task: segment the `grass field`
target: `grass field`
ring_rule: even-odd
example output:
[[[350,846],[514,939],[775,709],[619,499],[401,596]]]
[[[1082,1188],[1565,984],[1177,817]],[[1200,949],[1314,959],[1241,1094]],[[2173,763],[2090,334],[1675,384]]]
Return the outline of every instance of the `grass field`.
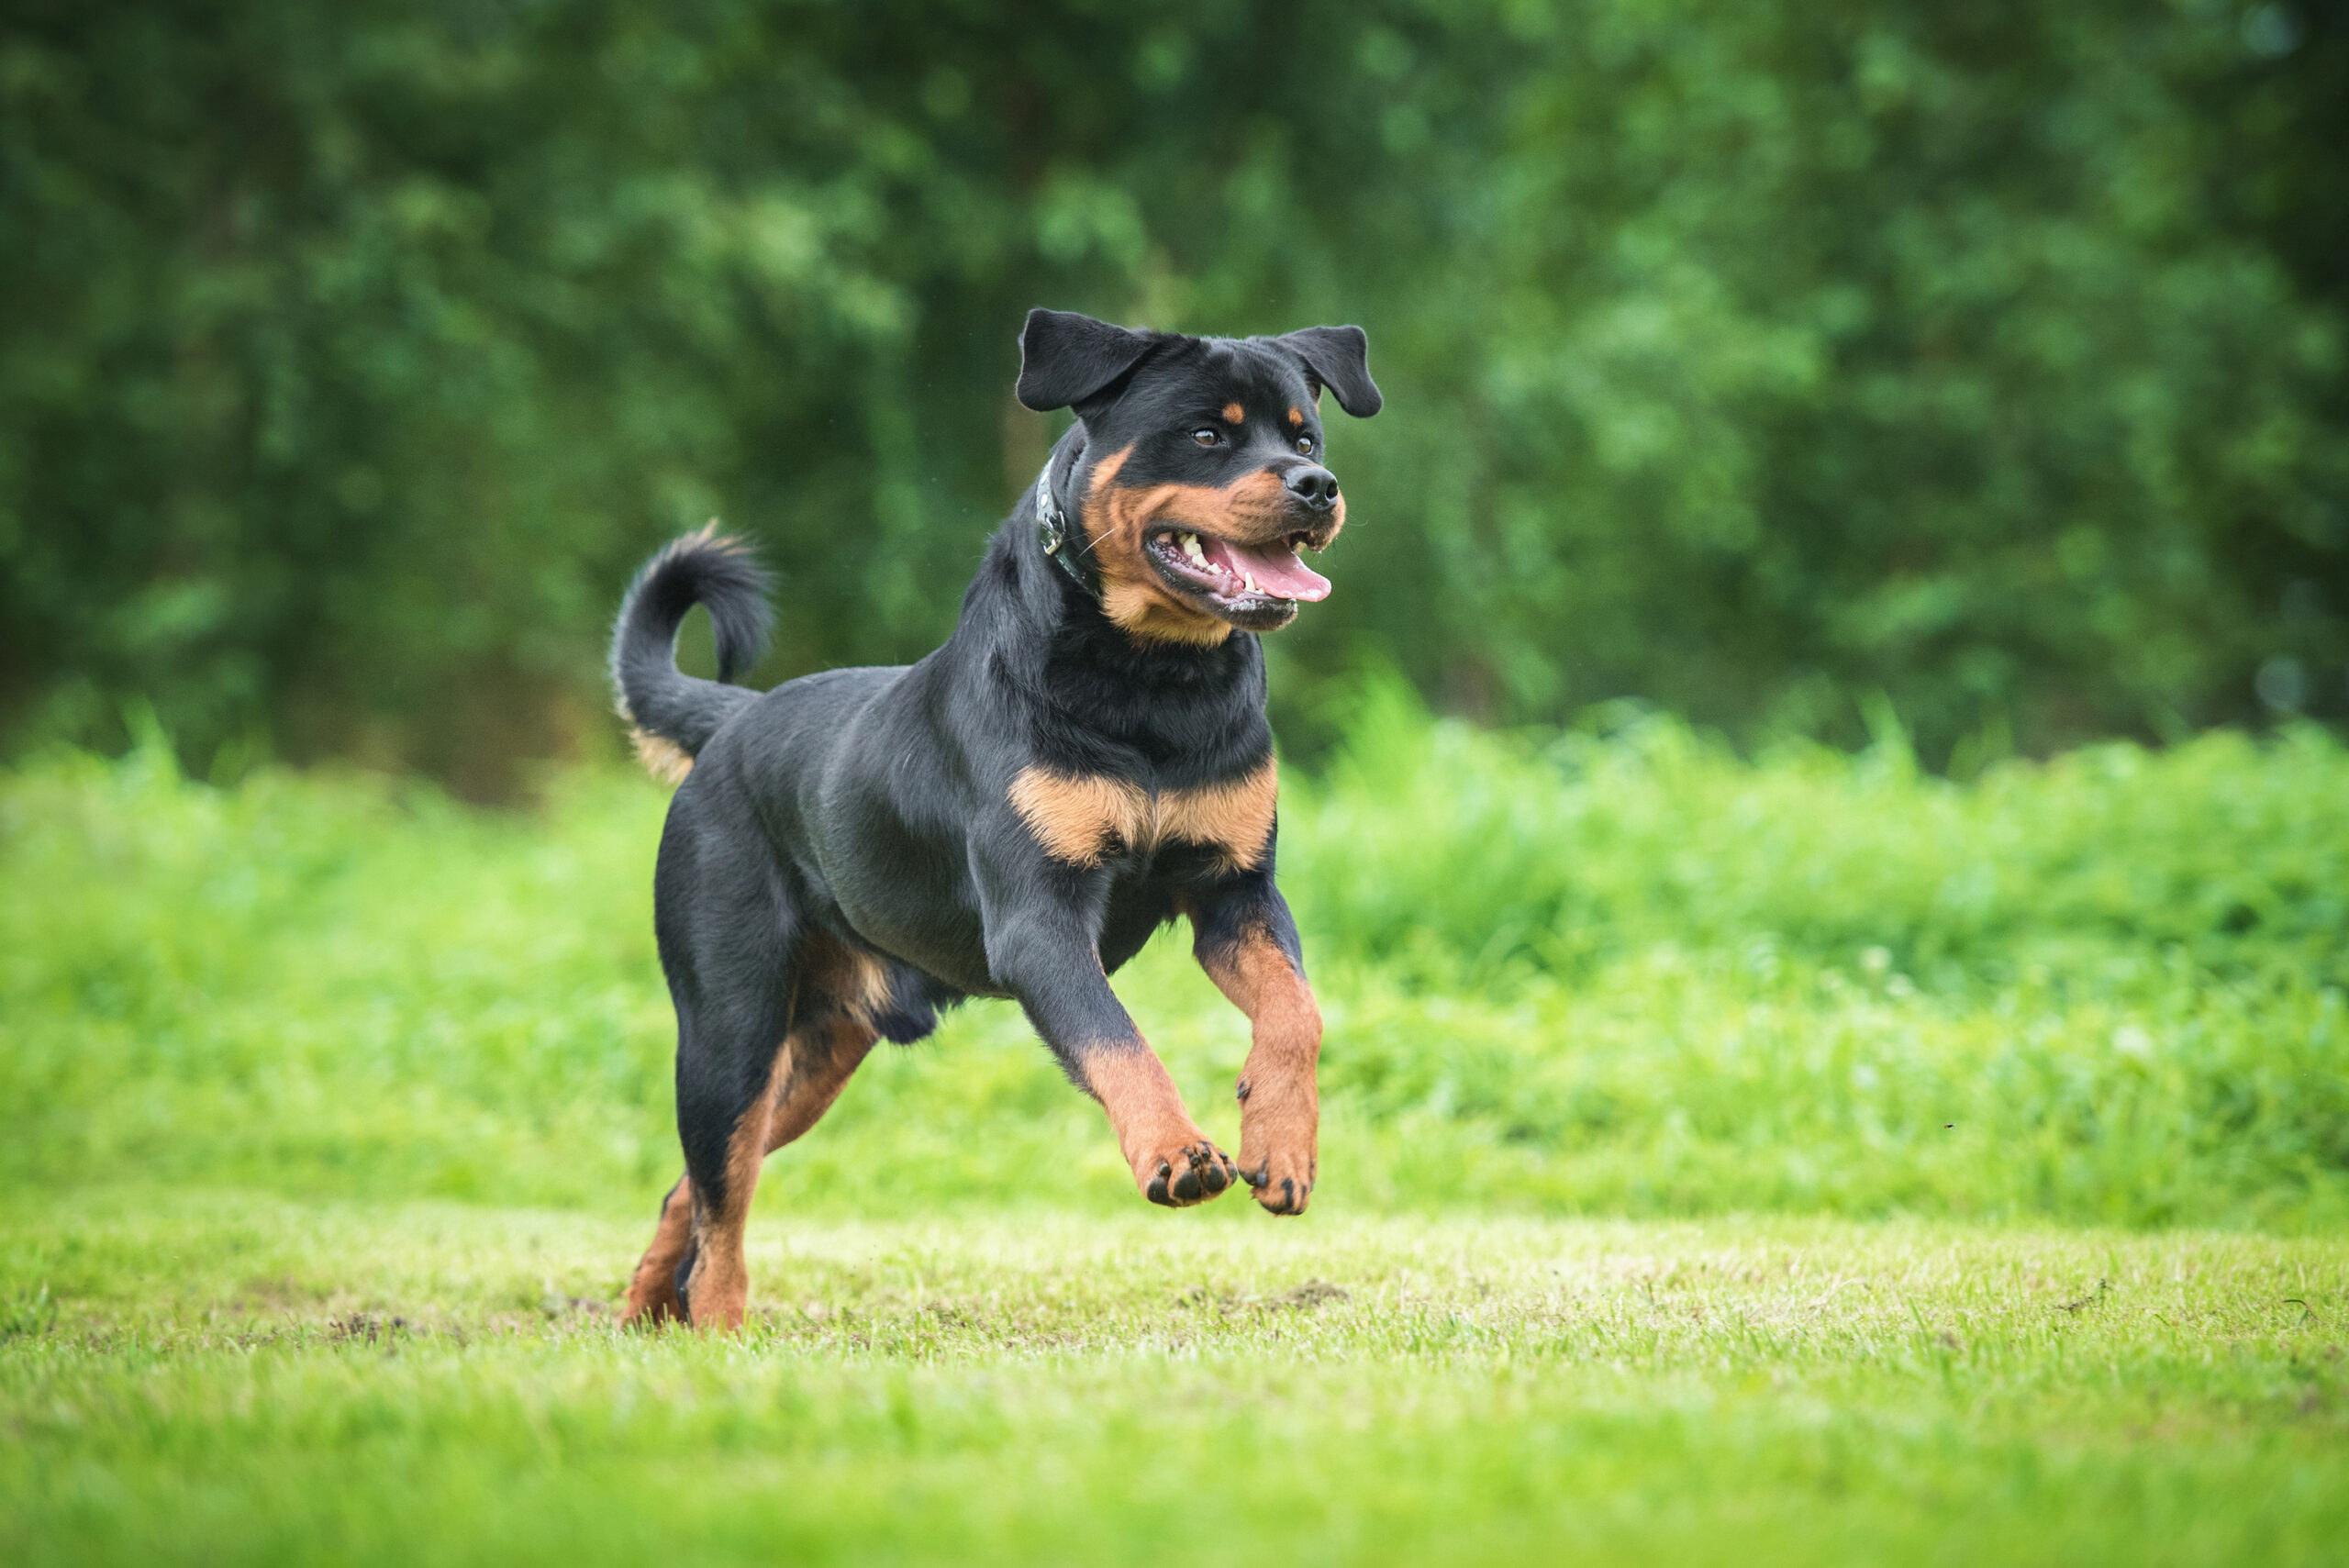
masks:
[[[140,1193],[9,1216],[3,1246],[9,1285],[50,1284],[0,1362],[0,1553],[12,1562],[827,1561],[1209,1562],[2331,1562],[2349,1534],[2349,1396],[2341,1362],[2349,1249],[2336,1241],[1767,1219],[1619,1222],[1461,1218],[1192,1224],[1152,1214],[764,1223],[753,1250],[765,1305],[742,1343],[622,1335],[607,1316],[618,1260],[640,1240],[635,1217]]]
[[[1322,1184],[1305,1220],[1275,1222],[1236,1200],[1168,1215],[1136,1199],[1103,1127],[1002,1004],[964,1008],[933,1043],[874,1059],[818,1132],[772,1162],[752,1231],[754,1325],[739,1342],[618,1334],[608,1310],[673,1171],[666,1005],[651,950],[646,888],[663,795],[595,770],[554,773],[530,812],[476,812],[395,780],[262,772],[223,789],[180,779],[157,744],[119,763],[61,755],[0,781],[0,1562],[420,1561],[1118,1561],[1166,1552],[1232,1561],[2325,1562],[2349,1532],[2349,754],[2318,732],[1982,766],[1963,784],[1920,775],[1890,722],[1862,758],[1792,750],[1749,763],[1661,719],[1546,739],[1479,735],[1374,693],[1329,765],[1285,785],[1281,853],[1330,1022]],[[1119,982],[1210,1130],[1229,1136],[1244,1028],[1169,940]]]

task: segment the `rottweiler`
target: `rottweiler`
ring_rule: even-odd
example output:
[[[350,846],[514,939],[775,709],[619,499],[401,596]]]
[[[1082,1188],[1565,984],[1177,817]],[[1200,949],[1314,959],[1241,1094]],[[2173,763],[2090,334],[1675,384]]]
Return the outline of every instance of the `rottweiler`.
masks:
[[[1336,539],[1347,509],[1323,455],[1322,391],[1355,417],[1381,408],[1360,327],[1322,327],[1238,340],[1140,330],[1040,308],[1024,322],[1017,398],[1031,411],[1074,410],[1035,484],[994,535],[945,644],[910,666],[832,669],[758,694],[729,683],[756,660],[767,628],[767,577],[740,544],[703,529],[662,549],[626,591],[610,652],[619,706],[646,765],[678,785],[661,841],[654,884],[657,944],[679,1023],[674,1089],[685,1165],[627,1292],[627,1320],[739,1327],[748,1298],[743,1226],[764,1157],[815,1125],[878,1039],[912,1043],[934,1029],[939,1010],[974,995],[1015,998],[1072,1081],[1102,1104],[1139,1188],[1154,1204],[1186,1207],[1244,1182],[1270,1213],[1303,1213],[1317,1180],[1319,1016],[1289,908],[1275,883],[1276,775],[1260,642],[1330,588],[1300,557]],[[1197,962],[1252,1023],[1237,1161],[1204,1136],[1108,978],[1178,915],[1191,922]],[[674,666],[675,633],[696,602],[710,612],[719,680],[688,678]]]

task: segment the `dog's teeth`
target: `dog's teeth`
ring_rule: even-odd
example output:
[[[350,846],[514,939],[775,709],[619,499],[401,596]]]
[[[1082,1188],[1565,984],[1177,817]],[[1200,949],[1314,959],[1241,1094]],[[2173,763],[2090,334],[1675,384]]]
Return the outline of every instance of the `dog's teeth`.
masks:
[[[1260,595],[1261,591],[1252,573],[1245,573],[1242,578],[1247,592],[1252,595]]]
[[[1193,533],[1185,533],[1179,536],[1180,546],[1186,558],[1202,565],[1206,564],[1206,559],[1197,536]]]

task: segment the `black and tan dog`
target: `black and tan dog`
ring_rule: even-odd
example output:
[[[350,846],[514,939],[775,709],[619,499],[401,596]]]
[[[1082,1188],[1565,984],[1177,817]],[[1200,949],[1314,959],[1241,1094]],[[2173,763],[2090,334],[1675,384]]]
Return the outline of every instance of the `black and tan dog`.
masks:
[[[696,534],[668,546],[635,580],[618,618],[612,672],[646,763],[681,783],[660,847],[655,890],[658,946],[678,1016],[677,1108],[685,1167],[628,1290],[628,1318],[737,1326],[746,1307],[743,1226],[763,1158],[819,1119],[878,1038],[909,1043],[934,1029],[937,1010],[972,995],[1015,997],[1072,1079],[1103,1104],[1137,1184],[1153,1203],[1202,1203],[1243,1180],[1270,1212],[1301,1213],[1316,1181],[1319,1021],[1290,913],[1274,882],[1276,783],[1258,632],[1278,629],[1330,587],[1297,554],[1329,546],[1345,519],[1337,481],[1321,462],[1320,391],[1358,417],[1380,408],[1359,328],[1315,328],[1275,338],[1218,340],[1128,329],[1041,309],[1025,323],[1018,397],[1030,409],[1076,412],[1032,490],[992,540],[948,642],[912,666],[832,670],[758,695],[723,683],[754,658],[766,621],[763,575],[730,541]],[[1191,920],[1197,962],[1252,1022],[1237,1163],[1205,1137],[1108,982],[1155,929],[1180,915]],[[683,676],[672,657],[679,622],[696,601],[713,615],[721,682]]]

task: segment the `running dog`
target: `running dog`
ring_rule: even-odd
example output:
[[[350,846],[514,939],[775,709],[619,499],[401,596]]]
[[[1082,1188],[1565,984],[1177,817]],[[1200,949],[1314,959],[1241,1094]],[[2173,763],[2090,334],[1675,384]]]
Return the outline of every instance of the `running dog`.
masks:
[[[1320,1018],[1275,872],[1276,780],[1260,634],[1282,628],[1330,585],[1300,558],[1337,539],[1346,506],[1322,455],[1321,392],[1359,418],[1381,408],[1361,328],[1333,326],[1237,340],[1136,330],[1040,308],[1026,319],[1017,396],[1030,410],[1075,413],[1032,488],[993,538],[945,645],[908,667],[834,669],[758,694],[727,683],[755,661],[767,628],[766,577],[737,543],[705,531],[675,540],[639,573],[619,610],[610,662],[621,710],[646,765],[678,785],[660,846],[654,889],[657,944],[678,1018],[675,1093],[685,1165],[627,1292],[627,1320],[737,1328],[748,1302],[743,1229],[763,1158],[816,1124],[878,1039],[911,1043],[934,1029],[939,1010],[973,995],[1015,998],[1073,1082],[1102,1104],[1139,1188],[1154,1204],[1186,1207],[1244,1182],[1269,1213],[1303,1213],[1316,1183]],[[1190,920],[1197,961],[1252,1024],[1237,1161],[1203,1135],[1108,978],[1178,915]],[[677,628],[696,602],[711,613],[719,680],[685,677],[673,659]]]

